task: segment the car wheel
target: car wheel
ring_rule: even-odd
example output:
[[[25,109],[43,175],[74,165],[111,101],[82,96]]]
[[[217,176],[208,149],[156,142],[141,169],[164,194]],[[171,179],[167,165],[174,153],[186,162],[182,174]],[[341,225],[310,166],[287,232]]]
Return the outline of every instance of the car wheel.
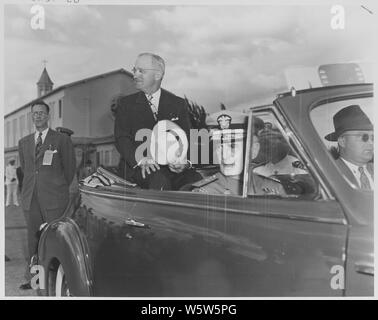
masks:
[[[55,296],[59,297],[70,296],[71,296],[71,294],[69,288],[64,271],[62,264],[60,264],[58,269],[57,272],[55,280]]]

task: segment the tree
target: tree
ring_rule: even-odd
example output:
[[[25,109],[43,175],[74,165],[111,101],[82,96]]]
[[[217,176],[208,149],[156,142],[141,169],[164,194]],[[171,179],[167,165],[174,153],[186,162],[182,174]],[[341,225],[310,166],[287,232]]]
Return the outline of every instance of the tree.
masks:
[[[201,106],[196,103],[191,101],[185,96],[185,100],[186,104],[189,114],[191,123],[191,127],[194,129],[199,129],[206,128],[206,117],[207,115],[205,110],[203,106]]]

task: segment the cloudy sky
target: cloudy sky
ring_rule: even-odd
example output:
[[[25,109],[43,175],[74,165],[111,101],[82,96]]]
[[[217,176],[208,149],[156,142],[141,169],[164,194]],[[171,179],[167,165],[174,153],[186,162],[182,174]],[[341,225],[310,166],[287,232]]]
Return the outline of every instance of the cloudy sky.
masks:
[[[36,98],[36,85],[43,68],[42,60],[47,59],[47,69],[55,87],[74,81],[120,68],[131,70],[137,53],[147,51],[159,54],[166,60],[166,75],[162,86],[180,96],[185,95],[205,107],[208,112],[218,111],[221,101],[229,108],[246,106],[267,101],[287,88],[283,70],[293,66],[315,66],[327,63],[355,61],[367,63],[376,61],[374,46],[377,36],[373,22],[378,12],[370,13],[361,7],[358,0],[355,5],[345,5],[345,28],[341,30],[331,30],[331,2],[322,0],[322,4],[288,5],[192,6],[165,5],[105,5],[77,6],[45,5],[45,30],[33,30],[30,25],[32,4],[4,5],[4,52],[5,114]]]

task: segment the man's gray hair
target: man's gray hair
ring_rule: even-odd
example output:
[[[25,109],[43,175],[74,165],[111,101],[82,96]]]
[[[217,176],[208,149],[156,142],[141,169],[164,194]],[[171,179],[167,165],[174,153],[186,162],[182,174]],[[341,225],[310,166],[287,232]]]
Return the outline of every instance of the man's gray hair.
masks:
[[[146,52],[138,55],[138,57],[144,56],[148,56],[152,58],[153,63],[155,63],[159,68],[162,72],[163,76],[165,72],[165,62],[163,58],[162,58],[158,55],[151,53]]]

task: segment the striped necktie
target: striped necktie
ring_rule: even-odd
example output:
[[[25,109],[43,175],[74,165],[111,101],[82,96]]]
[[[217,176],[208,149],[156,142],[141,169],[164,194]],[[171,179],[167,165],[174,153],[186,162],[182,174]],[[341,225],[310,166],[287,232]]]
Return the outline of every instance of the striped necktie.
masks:
[[[37,142],[35,148],[35,155],[37,156],[41,148],[42,144],[42,132],[39,132],[38,139],[37,137]]]
[[[154,117],[155,121],[157,121],[157,116],[158,112],[157,108],[153,102],[152,103],[153,96],[151,95],[147,95],[148,102]]]
[[[371,186],[368,178],[367,175],[366,175],[363,167],[359,167],[358,169],[360,173],[360,177],[361,189],[371,190]]]

